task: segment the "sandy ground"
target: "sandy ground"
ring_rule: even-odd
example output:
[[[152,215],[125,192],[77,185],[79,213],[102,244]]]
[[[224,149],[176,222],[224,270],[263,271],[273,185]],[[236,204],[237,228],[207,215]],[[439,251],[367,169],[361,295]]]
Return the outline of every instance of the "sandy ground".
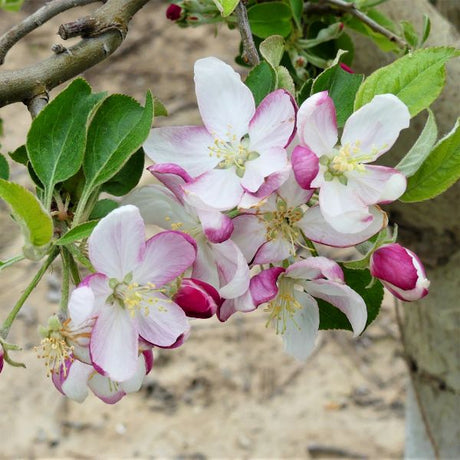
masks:
[[[354,341],[346,332],[329,332],[321,335],[317,350],[306,364],[301,364],[283,353],[281,341],[270,328],[265,327],[266,317],[263,311],[237,316],[223,325],[215,319],[194,322],[191,336],[186,346],[176,350],[156,352],[154,369],[139,393],[127,397],[115,406],[107,406],[91,395],[83,405],[66,400],[54,389],[33,349],[38,342],[36,327],[58,308],[58,279],[56,273],[47,277],[26,304],[11,332],[10,340],[25,347],[16,357],[27,364],[27,370],[5,367],[0,377],[0,458],[112,458],[153,457],[183,459],[233,458],[397,458],[402,456],[404,436],[404,405],[406,374],[402,359],[391,299],[385,301],[382,314],[363,336]],[[180,30],[164,18],[165,5],[150,4],[132,22],[126,43],[110,60],[87,72],[85,76],[95,89],[128,93],[141,100],[148,88],[165,103],[171,114],[167,120],[158,120],[158,124],[190,124],[199,122],[193,91],[193,63],[197,58],[214,55],[231,63],[238,45],[238,33],[220,29],[216,38],[214,28]],[[5,68],[18,68],[47,55],[52,44],[60,40],[55,34],[60,23],[83,14],[81,10],[52,21],[12,50],[5,63]],[[38,267],[33,263],[23,262],[2,272],[0,280],[0,316],[5,316]],[[24,106],[16,104],[0,110],[4,124],[3,153],[24,143],[30,119]],[[19,253],[22,243],[4,205],[0,205],[0,260]],[[1,12],[0,33],[22,16]],[[27,175],[16,167],[11,174],[14,180],[27,184]]]

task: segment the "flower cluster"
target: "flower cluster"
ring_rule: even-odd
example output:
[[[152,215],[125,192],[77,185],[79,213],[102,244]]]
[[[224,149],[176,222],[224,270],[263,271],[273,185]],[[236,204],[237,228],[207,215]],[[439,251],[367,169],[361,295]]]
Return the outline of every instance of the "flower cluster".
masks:
[[[315,93],[298,108],[291,94],[282,89],[269,93],[256,108],[252,93],[232,68],[214,57],[195,62],[196,95],[204,126],[163,127],[153,129],[143,149],[155,164],[149,168],[157,183],[137,189],[125,198],[121,206],[100,221],[88,241],[89,258],[95,270],[72,292],[66,320],[54,319],[44,331],[42,346],[56,388],[79,402],[87,396],[88,388],[109,404],[138,389],[153,363],[152,349],[179,347],[189,335],[188,318],[207,318],[215,315],[223,322],[236,312],[251,312],[264,303],[268,321],[282,337],[288,353],[304,361],[314,347],[320,323],[322,301],[344,313],[355,336],[361,334],[368,322],[367,306],[360,294],[347,285],[342,265],[325,256],[324,247],[367,247],[361,261],[367,261],[367,270],[401,300],[416,300],[427,294],[428,283],[423,267],[414,253],[396,244],[387,229],[387,215],[378,205],[396,200],[405,191],[406,179],[397,169],[369,164],[390,149],[411,118],[408,109],[394,94],[379,95],[350,116],[344,127],[339,144],[334,104],[327,92]],[[145,241],[144,222],[164,230]]]

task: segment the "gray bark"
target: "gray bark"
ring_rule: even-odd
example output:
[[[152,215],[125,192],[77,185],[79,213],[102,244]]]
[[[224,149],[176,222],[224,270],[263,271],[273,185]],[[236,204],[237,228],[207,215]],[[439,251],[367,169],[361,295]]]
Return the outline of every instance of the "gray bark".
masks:
[[[404,325],[405,349],[411,373],[412,388],[408,391],[406,451],[406,458],[460,458],[460,280],[459,276],[460,256],[460,183],[456,183],[449,191],[433,200],[412,204],[395,203],[390,208],[391,218],[399,224],[401,241],[418,253],[424,262],[432,284],[429,296],[418,302],[404,305]],[[406,19],[412,22],[420,31],[424,13],[428,14],[432,22],[432,34],[428,44],[432,46],[447,45],[459,46],[459,36],[454,27],[426,0],[412,0],[398,1],[392,0],[382,5],[382,9],[395,21]],[[448,64],[448,83],[441,97],[433,106],[441,134],[447,133],[453,125],[458,114],[460,105],[460,91],[458,81],[460,73],[460,58]],[[365,40],[356,40],[355,68],[368,74],[391,59],[388,55],[378,52],[372,44]],[[425,115],[414,118],[412,128],[403,135],[394,150],[394,154],[385,160],[392,165],[409,149],[424,124]]]

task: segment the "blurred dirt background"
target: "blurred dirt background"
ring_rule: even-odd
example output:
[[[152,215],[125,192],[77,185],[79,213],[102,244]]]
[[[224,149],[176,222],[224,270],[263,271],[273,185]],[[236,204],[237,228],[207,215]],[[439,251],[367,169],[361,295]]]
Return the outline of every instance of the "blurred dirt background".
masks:
[[[185,459],[228,458],[394,458],[402,457],[404,437],[404,404],[406,375],[391,298],[385,300],[382,313],[374,324],[356,341],[349,332],[328,332],[321,335],[316,351],[306,364],[301,364],[283,353],[281,341],[271,328],[265,328],[266,317],[263,311],[237,316],[223,325],[216,319],[194,322],[191,336],[186,345],[176,350],[156,351],[154,368],[140,392],[126,397],[115,406],[107,406],[91,394],[83,405],[68,401],[55,390],[33,348],[38,344],[37,326],[59,307],[59,275],[55,273],[46,278],[24,307],[8,338],[25,349],[14,357],[26,363],[27,369],[5,367],[0,377],[0,458],[164,458]],[[167,105],[170,116],[156,124],[200,124],[193,88],[193,63],[198,58],[213,55],[232,63],[239,43],[238,32],[219,28],[179,29],[165,18],[166,3],[150,3],[134,18],[126,41],[114,56],[84,74],[95,90],[128,93],[142,102],[146,89],[150,90]],[[19,68],[47,56],[53,43],[63,43],[56,34],[60,24],[91,11],[91,7],[74,10],[51,21],[17,45],[7,57],[3,68]],[[0,273],[0,318],[4,318],[38,267],[32,263],[22,262]],[[0,110],[4,125],[4,137],[0,139],[3,154],[24,143],[31,119],[24,105],[16,104]],[[0,203],[0,261],[19,253],[22,242],[5,206]],[[0,34],[26,14],[0,12]],[[28,186],[26,171],[13,166],[12,179]],[[26,0],[25,11],[30,13],[44,2]]]

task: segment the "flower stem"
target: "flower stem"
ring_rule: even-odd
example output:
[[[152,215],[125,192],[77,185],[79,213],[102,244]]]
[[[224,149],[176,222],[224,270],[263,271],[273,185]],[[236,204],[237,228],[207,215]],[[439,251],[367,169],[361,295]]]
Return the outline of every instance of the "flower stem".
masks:
[[[0,336],[2,339],[6,339],[12,324],[14,321],[18,313],[33,290],[38,284],[41,279],[54,260],[57,256],[59,252],[58,248],[54,248],[46,260],[27,287],[3,323],[0,330]]]
[[[259,64],[260,60],[258,52],[254,42],[248,18],[246,7],[244,3],[243,4],[244,0],[240,0],[235,10],[237,18],[238,26],[242,40],[243,46],[243,59],[247,61],[251,66],[255,66]]]
[[[70,282],[70,255],[64,246],[61,250],[61,254],[62,268],[63,269],[62,276],[61,295],[59,312],[65,314],[67,310],[69,296]]]

